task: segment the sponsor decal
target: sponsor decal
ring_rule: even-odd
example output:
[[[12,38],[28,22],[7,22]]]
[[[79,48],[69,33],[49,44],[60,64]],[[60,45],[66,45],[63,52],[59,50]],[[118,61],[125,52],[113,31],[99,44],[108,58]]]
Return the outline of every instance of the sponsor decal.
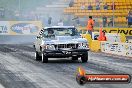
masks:
[[[124,33],[126,35],[132,35],[132,30],[123,30],[119,29],[118,32],[119,33]]]
[[[109,28],[111,29],[107,28],[102,29],[107,33],[123,33],[127,36],[132,36],[132,28]],[[99,28],[97,28],[94,30],[99,32]]]
[[[119,44],[117,48],[118,53],[119,52],[122,52],[123,50],[123,45]]]
[[[110,51],[116,51],[118,46],[119,45],[112,44],[110,48]]]
[[[105,51],[105,43],[102,43],[101,46],[102,50]]]
[[[132,29],[120,29],[120,27],[117,31],[117,29],[113,29],[109,30],[105,29],[103,30],[107,33],[123,33],[128,36],[128,35],[131,36],[132,36]]]
[[[0,21],[0,34],[8,34],[9,32],[9,22],[7,21]]]
[[[19,23],[12,25],[11,28],[12,31],[19,34],[32,34],[38,32],[39,28],[35,25],[30,23]]]
[[[102,52],[106,51],[104,52],[114,54],[124,56],[132,57],[132,44],[130,43],[107,43],[106,41],[105,46],[104,48],[102,45],[101,50]],[[103,51],[103,49],[104,49],[104,50]]]
[[[7,26],[3,26],[5,25],[1,26],[0,27],[0,33],[4,34],[7,33],[8,33],[8,29]]]

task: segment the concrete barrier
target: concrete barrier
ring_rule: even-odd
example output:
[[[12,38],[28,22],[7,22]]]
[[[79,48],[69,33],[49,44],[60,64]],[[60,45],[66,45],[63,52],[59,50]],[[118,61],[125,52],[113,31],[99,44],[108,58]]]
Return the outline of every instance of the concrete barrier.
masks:
[[[101,52],[112,54],[123,56],[132,57],[132,43],[127,43],[113,42],[115,43],[111,42],[103,42],[105,41],[101,42]]]
[[[92,40],[91,44],[90,45],[90,50],[96,52],[100,51],[100,41],[96,40]]]

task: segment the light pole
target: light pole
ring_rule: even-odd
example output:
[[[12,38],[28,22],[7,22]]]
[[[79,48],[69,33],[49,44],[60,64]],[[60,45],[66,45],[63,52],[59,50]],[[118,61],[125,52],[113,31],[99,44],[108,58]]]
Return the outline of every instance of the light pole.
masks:
[[[20,0],[18,0],[18,7],[20,13],[21,3],[20,5]]]
[[[21,7],[20,2],[21,4],[20,0],[18,0],[18,11],[19,15],[18,19],[20,20],[20,19]]]
[[[113,18],[112,16],[113,22],[113,28],[115,25],[114,18],[115,18],[114,14],[115,10],[115,7],[114,0],[112,1],[113,5],[112,3],[113,7]]]

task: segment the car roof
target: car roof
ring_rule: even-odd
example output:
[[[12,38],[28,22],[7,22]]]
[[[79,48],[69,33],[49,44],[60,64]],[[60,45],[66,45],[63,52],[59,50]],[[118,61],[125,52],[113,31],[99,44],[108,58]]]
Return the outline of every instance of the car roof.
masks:
[[[73,26],[53,26],[49,27],[46,27],[42,28],[40,32],[38,33],[41,34],[45,29],[52,28],[76,28]]]
[[[53,26],[49,27],[44,27],[44,29],[53,28],[76,28],[73,26]]]

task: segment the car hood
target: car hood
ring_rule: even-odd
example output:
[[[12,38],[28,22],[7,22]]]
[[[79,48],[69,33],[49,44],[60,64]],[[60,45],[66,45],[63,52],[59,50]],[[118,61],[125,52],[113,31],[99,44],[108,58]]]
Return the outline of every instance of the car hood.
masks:
[[[43,42],[45,44],[68,44],[73,43],[71,44],[82,43],[87,43],[87,40],[84,38],[79,37],[81,36],[57,36],[53,39],[49,38],[51,39],[45,39],[44,37]]]

